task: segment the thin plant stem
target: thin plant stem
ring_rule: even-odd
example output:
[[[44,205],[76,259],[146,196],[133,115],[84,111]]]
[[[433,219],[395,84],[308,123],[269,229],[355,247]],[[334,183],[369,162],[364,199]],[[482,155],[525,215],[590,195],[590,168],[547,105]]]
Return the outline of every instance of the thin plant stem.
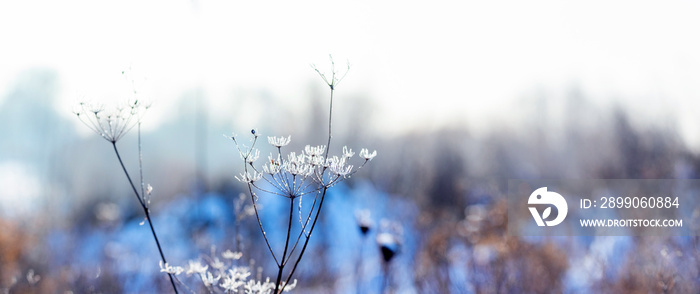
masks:
[[[362,239],[360,247],[359,256],[356,266],[356,292],[357,294],[361,294],[362,292],[363,262],[364,250],[367,237],[364,233],[361,237]]]
[[[248,184],[249,192],[251,195],[251,199],[255,213],[256,218],[268,249],[272,256],[275,262],[279,267],[280,263],[277,259],[272,249],[269,241],[267,237],[260,218],[257,205],[255,198],[256,197],[252,190],[252,186],[250,183]]]
[[[283,273],[284,268],[286,265],[285,257],[286,257],[290,239],[291,231],[291,227],[293,222],[294,202],[294,198],[290,198],[290,205],[289,220],[286,238],[283,254],[281,259],[282,261],[279,267],[274,293],[278,293],[279,288]]]
[[[264,239],[269,251],[271,254],[276,264],[279,266],[280,264],[276,257],[268,239],[265,231],[263,227],[262,222],[259,215],[259,211],[256,200],[256,197],[253,191],[253,184],[249,181],[247,185],[250,195],[251,195],[251,199],[255,213],[256,218],[258,222],[260,230],[263,235]],[[244,162],[246,162],[244,166],[244,171],[247,175],[248,171],[248,167],[247,160],[251,153],[257,141],[257,137],[256,135],[249,149],[244,157]],[[240,153],[243,154],[237,144],[236,145]]]
[[[132,180],[121,158],[120,154],[116,145],[116,141],[113,141],[112,143],[115,153],[122,168],[130,184],[135,195],[139,201],[143,209],[150,228],[158,249],[159,253],[164,264],[167,264],[167,262],[152,222],[149,211]],[[178,292],[174,279],[172,274],[168,273],[174,292],[177,294]]]
[[[324,201],[327,190],[329,187],[328,185],[324,185],[323,190],[317,211],[316,212],[310,229],[308,234],[305,239],[304,244],[291,270],[282,287],[278,292],[277,289],[280,284],[279,279],[276,286],[275,294],[276,293],[281,293],[284,289],[289,283],[294,273],[304,254],[309,242],[311,235],[316,224],[321,211],[322,205]],[[328,158],[332,136],[332,119],[333,101],[333,97],[335,81],[335,71],[333,70],[331,82],[328,84],[330,88],[329,116],[328,131],[328,141],[326,147],[326,151],[325,158]],[[321,185],[323,185],[323,174],[327,168],[324,167],[321,173]]]
[[[234,221],[234,229],[236,233],[235,234],[235,250],[237,251],[241,251],[242,253],[242,249],[240,247],[240,234],[238,222],[238,216],[236,216],[236,218]]]
[[[384,275],[383,278],[382,287],[380,293],[384,294],[385,293],[387,292],[388,288],[390,273],[389,269],[390,270],[389,266],[390,266],[389,262],[386,262],[386,261],[382,263],[382,267]]]
[[[146,207],[141,196],[140,195],[131,178],[121,158],[120,154],[116,145],[116,142],[112,142],[113,147],[116,155],[121,166],[134,192],[137,199],[143,208],[145,208]]]
[[[318,198],[318,194],[314,197],[314,200],[309,211],[309,213],[306,217],[306,220],[301,224],[301,228],[299,233],[293,246],[290,251],[292,252],[296,251],[295,250],[298,245],[302,235],[303,235],[308,238],[308,236],[306,232],[306,228],[308,225],[313,215],[314,210],[315,212],[316,205]],[[291,259],[291,253],[290,254],[288,257],[286,262]],[[317,193],[322,193],[319,191],[317,191]],[[300,215],[301,215],[301,210],[299,211]],[[301,197],[300,200],[301,202]]]
[[[328,134],[328,142],[327,142],[325,158],[327,158],[329,153],[332,135],[332,117],[333,101],[333,97],[334,89],[333,84],[330,84],[330,100],[329,113]]]
[[[241,246],[241,239],[240,224],[239,224],[242,218],[240,215],[243,213],[244,208],[240,208],[242,205],[240,201],[239,202],[239,209],[237,209],[236,214],[234,221],[235,239],[235,250],[239,252],[242,252],[243,250]]]
[[[304,245],[303,245],[301,250],[299,256],[295,262],[290,273],[285,281],[285,283],[280,290],[281,293],[284,289],[289,283],[296,269],[304,254],[310,239],[312,233],[314,229],[321,211],[322,205],[324,201],[326,192],[329,187],[324,187],[319,204],[319,206],[312,223],[308,234],[305,239]]]
[[[146,197],[143,178],[142,157],[141,133],[141,125],[140,121],[138,122],[137,131],[138,148],[139,164],[140,185],[141,187],[141,196],[144,198]],[[144,199],[144,201],[147,207],[148,207],[149,203],[146,199]]]

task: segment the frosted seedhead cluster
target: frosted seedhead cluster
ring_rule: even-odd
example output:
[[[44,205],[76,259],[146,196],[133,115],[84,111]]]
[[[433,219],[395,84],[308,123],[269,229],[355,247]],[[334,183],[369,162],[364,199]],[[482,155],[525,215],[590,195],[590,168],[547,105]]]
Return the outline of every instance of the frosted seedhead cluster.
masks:
[[[291,135],[286,138],[282,136],[283,137],[268,137],[268,143],[278,148],[283,147],[289,144],[291,139]]]
[[[402,245],[403,230],[400,224],[398,223],[386,220],[382,220],[380,223],[380,229],[377,235],[376,239],[377,245],[382,257],[384,262],[390,262],[396,255],[400,253]]]
[[[329,156],[325,145],[315,146],[308,145],[300,152],[289,152],[285,156],[281,150],[291,142],[291,136],[283,137],[268,137],[268,143],[277,149],[277,152],[270,154],[265,162],[258,166],[254,165],[260,156],[260,151],[255,146],[259,135],[256,131],[251,139],[252,143],[250,147],[240,144],[235,135],[230,137],[236,145],[241,157],[246,164],[245,170],[236,179],[251,186],[257,190],[290,198],[295,198],[317,191],[322,188],[328,188],[349,177],[370,160],[376,156],[376,151],[370,152],[366,149],[360,150],[361,164],[357,169],[350,162],[356,153],[349,148],[344,146],[341,155]]]
[[[262,178],[262,174],[255,171],[254,170],[252,174],[246,171],[247,172],[242,173],[238,176],[235,176],[236,179],[242,182],[247,183],[252,183],[261,179]]]
[[[74,111],[74,113],[85,125],[108,141],[114,143],[120,139],[141,120],[143,113],[150,107],[139,100],[134,100],[127,103],[107,110],[103,105],[94,103],[80,102]]]
[[[170,274],[177,275],[181,274],[184,270],[182,267],[178,266],[172,266],[167,263],[163,263],[162,261],[159,262],[161,270],[159,271],[164,272]]]
[[[222,257],[225,259],[235,260],[239,260],[242,256],[242,253],[240,252],[233,252],[229,250],[222,252]]]
[[[355,217],[358,227],[363,235],[364,237],[371,230],[374,225],[374,223],[372,220],[370,211],[366,209],[361,209],[363,210],[359,210],[355,211]]]
[[[275,283],[271,282],[269,278],[263,282],[259,281],[249,280],[244,286],[246,294],[250,293],[251,294],[266,294],[273,293],[275,287]],[[287,286],[283,281],[280,286],[284,288],[283,292],[290,292],[296,287],[297,281],[295,278],[294,281]]]
[[[329,55],[331,66],[330,73],[330,77],[327,77],[326,74],[319,70],[315,64],[310,65],[319,75],[323,80],[330,88],[333,91],[344,78],[350,70],[350,61],[347,62],[347,67],[344,73],[340,74],[336,71],[335,63],[332,56]]]
[[[186,271],[187,274],[190,275],[196,273],[196,274],[200,274],[204,273],[208,270],[209,266],[207,265],[203,265],[200,261],[190,260],[189,265]]]
[[[364,158],[366,160],[372,160],[377,154],[376,150],[371,153],[367,150],[369,149],[362,148],[360,152],[360,157]]]
[[[220,258],[217,256],[205,256],[206,263],[201,260],[189,260],[187,268],[160,263],[161,271],[167,273],[175,275],[178,282],[184,285],[186,283],[180,278],[189,277],[199,283],[211,293],[250,293],[271,294],[276,286],[268,277],[263,281],[252,278],[251,270],[249,266],[242,266],[237,263],[242,258],[242,253],[227,250],[222,252]],[[296,280],[295,280],[284,288],[285,292],[293,290],[296,286]]]

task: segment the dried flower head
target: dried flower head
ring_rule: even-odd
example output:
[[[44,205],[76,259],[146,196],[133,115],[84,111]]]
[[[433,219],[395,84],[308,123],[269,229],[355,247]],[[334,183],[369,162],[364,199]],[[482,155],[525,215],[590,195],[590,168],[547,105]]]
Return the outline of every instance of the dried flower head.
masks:
[[[238,260],[239,259],[242,257],[242,253],[240,252],[233,252],[229,250],[227,250],[222,253],[222,257],[226,259]]]
[[[269,279],[263,280],[261,274],[256,278],[252,277],[250,267],[246,266],[237,266],[235,261],[241,259],[242,253],[228,250],[221,253],[221,258],[214,256],[205,256],[206,264],[202,263],[199,259],[195,260],[190,260],[186,272],[188,276],[193,275],[197,276],[196,281],[201,282],[203,286],[207,288],[210,293],[220,293],[220,289],[227,293],[271,293],[275,286]],[[170,266],[161,262],[161,271],[178,275],[184,271],[183,267]],[[296,280],[285,288],[286,293],[296,286]],[[251,259],[251,267],[254,262]]]
[[[252,280],[248,280],[246,284],[244,285],[245,291],[245,293],[269,293],[274,289],[275,285],[268,280],[270,279],[268,279],[264,282]]]
[[[221,275],[219,275],[215,277],[213,275],[211,272],[206,272],[206,274],[202,274],[201,277],[203,283],[205,287],[209,287],[217,283],[221,277]]]
[[[254,149],[256,150],[252,150],[250,154],[245,158],[246,162],[250,164],[254,163],[259,157],[259,155],[260,153],[258,149]]]
[[[204,265],[199,261],[190,260],[189,262],[189,266],[186,272],[187,275],[196,274],[201,274],[205,273],[208,269],[209,265]]]
[[[374,224],[371,218],[371,214],[369,210],[367,209],[361,209],[363,210],[358,210],[355,212],[355,216],[357,224],[363,236],[367,234]]]
[[[219,285],[222,288],[228,293],[230,292],[233,293],[238,292],[238,289],[245,284],[245,282],[241,280],[237,280],[236,278],[229,276],[225,276],[224,279],[223,283]]]
[[[241,182],[246,183],[252,183],[261,179],[262,178],[262,174],[255,172],[254,171],[252,175],[248,172],[245,172],[240,174],[240,178],[239,176],[235,176],[235,178]]]
[[[318,156],[322,156],[325,151],[326,146],[325,145],[317,146],[313,147],[309,145],[306,145],[304,150],[307,156],[313,157]]]
[[[366,160],[372,160],[377,154],[376,150],[371,153],[369,153],[368,149],[364,148],[360,150],[360,157],[364,158]]]
[[[129,102],[124,105],[120,105],[112,109],[106,110],[103,105],[83,102],[79,104],[74,112],[79,119],[89,128],[111,143],[115,143],[120,139],[141,120],[143,114],[150,105],[145,105],[139,100],[134,100],[133,102]]]
[[[212,267],[213,268],[219,270],[223,269],[225,265],[223,261],[221,261],[218,257],[214,257],[210,264]]]
[[[41,279],[41,277],[40,275],[36,275],[33,269],[29,269],[26,276],[27,281],[30,285],[34,285],[38,283]]]
[[[350,174],[353,168],[353,165],[347,165],[347,157],[340,157],[334,156],[327,159],[326,165],[331,172],[332,173],[340,177],[345,177]]]
[[[232,267],[232,268],[228,270],[228,276],[237,280],[245,280],[252,275],[249,268],[247,267]]]
[[[291,140],[291,136],[289,136],[286,138],[282,136],[280,137],[268,137],[268,143],[278,148],[284,147],[285,146],[289,144]]]
[[[164,272],[170,274],[177,275],[181,274],[184,270],[182,267],[178,266],[171,266],[167,263],[164,264],[161,260],[159,263],[161,270],[159,271]]]
[[[343,156],[347,158],[349,158],[353,157],[355,153],[350,149],[346,146],[344,146],[343,149]]]
[[[272,155],[268,156],[268,161],[267,163],[263,165],[263,171],[268,174],[273,175],[274,175],[280,172],[282,167],[280,155],[278,153],[277,157],[273,157]]]
[[[390,262],[397,253],[399,252],[400,244],[396,239],[395,236],[389,233],[379,233],[377,237],[376,241],[383,259],[386,262]]]
[[[331,74],[330,79],[322,72],[317,68],[315,64],[310,65],[319,75],[323,80],[330,88],[333,91],[337,86],[344,78],[350,70],[350,64],[348,60],[347,67],[345,71],[342,75],[338,74],[335,67],[335,63],[332,55],[328,55],[331,63]]]
[[[399,253],[401,249],[403,230],[400,224],[396,222],[385,220],[380,221],[380,231],[376,238],[376,241],[378,246],[384,262],[389,262]]]

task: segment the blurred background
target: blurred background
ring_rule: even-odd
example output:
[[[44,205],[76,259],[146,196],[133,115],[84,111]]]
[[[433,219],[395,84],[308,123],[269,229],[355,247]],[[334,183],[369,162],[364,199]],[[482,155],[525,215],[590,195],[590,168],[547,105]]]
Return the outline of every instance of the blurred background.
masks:
[[[425,5],[396,2],[356,1],[352,3],[221,1],[122,1],[113,3],[77,1],[29,1],[0,3],[0,257],[0,289],[10,293],[146,293],[169,291],[167,277],[159,272],[157,252],[140,209],[108,143],[82,125],[72,112],[79,100],[115,104],[134,97],[153,102],[142,123],[144,181],[154,186],[151,212],[169,262],[182,265],[216,249],[239,249],[269,276],[276,270],[265,250],[254,218],[238,219],[233,206],[244,187],[233,178],[243,169],[234,144],[221,134],[247,134],[254,127],[264,136],[292,135],[291,149],[326,143],[328,88],[309,65],[330,73],[329,52],[341,70],[349,60],[351,71],[336,89],[334,100],[334,146],[376,149],[379,155],[355,176],[332,189],[309,250],[296,275],[299,293],[561,293],[694,293],[700,289],[697,237],[573,237],[521,238],[506,235],[505,199],[508,178],[697,178],[700,165],[700,74],[699,3],[690,1],[488,1],[434,1]],[[401,224],[394,232],[401,245],[397,255],[385,268],[376,240],[381,221]],[[118,143],[131,173],[139,168],[135,129]],[[354,211],[368,208],[374,225],[366,236],[360,234]],[[262,219],[272,227],[284,225],[279,206],[266,205]],[[235,248],[235,234],[242,236],[239,248]]]

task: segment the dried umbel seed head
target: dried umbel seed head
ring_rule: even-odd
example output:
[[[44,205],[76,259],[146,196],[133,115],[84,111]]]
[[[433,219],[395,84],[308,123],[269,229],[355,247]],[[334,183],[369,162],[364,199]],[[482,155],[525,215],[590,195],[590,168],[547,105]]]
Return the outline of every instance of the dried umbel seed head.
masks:
[[[341,74],[336,70],[335,63],[333,58],[330,54],[329,57],[331,65],[330,79],[313,64],[311,65],[314,70],[318,73],[325,83],[329,86],[331,90],[334,90],[336,86],[340,83],[350,70],[350,64],[348,60],[347,64],[347,68],[344,73]]]
[[[371,226],[364,224],[360,224],[359,226],[360,230],[364,236],[365,235],[369,232],[369,231],[371,227]]]
[[[377,244],[382,255],[384,262],[389,262],[399,253],[400,249],[400,244],[394,235],[389,233],[381,233],[377,235]]]
[[[146,109],[150,107],[139,100],[134,100],[123,105],[120,105],[111,109],[105,109],[105,107],[99,104],[82,102],[75,108],[74,112],[79,119],[89,128],[110,142],[115,143],[130,130],[139,123]]]
[[[370,211],[366,209],[362,209],[364,210],[359,210],[355,212],[355,216],[358,227],[360,230],[363,236],[366,236],[367,234],[371,229],[374,224],[372,220],[370,215]]]
[[[291,136],[286,137],[286,138],[282,136],[280,137],[272,137],[268,136],[268,143],[278,148],[284,147],[285,146],[289,144],[291,140]]]
[[[367,148],[363,148],[360,152],[360,157],[361,157],[368,161],[373,159],[377,154],[376,150],[370,153]]]

